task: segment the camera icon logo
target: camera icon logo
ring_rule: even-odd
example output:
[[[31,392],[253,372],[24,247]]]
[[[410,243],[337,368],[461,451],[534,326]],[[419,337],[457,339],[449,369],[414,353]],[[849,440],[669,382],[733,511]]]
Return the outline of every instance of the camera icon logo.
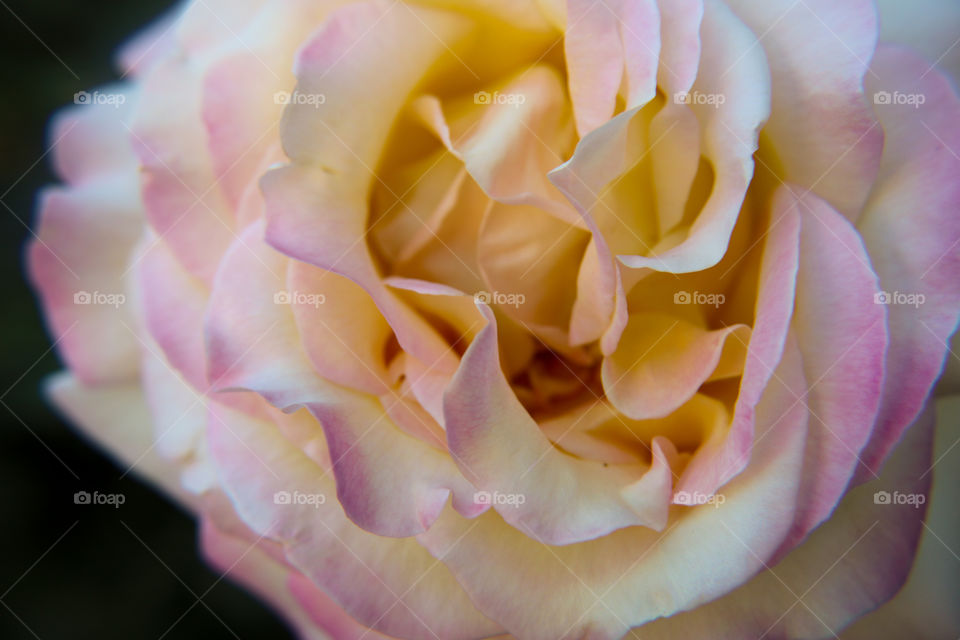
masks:
[[[679,291],[674,294],[674,304],[690,304],[692,300],[691,292],[683,291]]]
[[[874,503],[880,505],[887,505],[892,503],[891,495],[888,491],[879,491],[875,492],[874,497]]]
[[[874,293],[874,303],[877,304],[887,305],[891,303],[891,293],[884,291]]]
[[[291,99],[291,93],[283,91],[279,91],[274,94],[273,99],[275,104],[282,105],[286,105],[290,103]]]
[[[88,92],[84,91],[79,91],[74,94],[73,99],[74,103],[79,105],[91,103],[91,96]]]
[[[491,293],[486,291],[478,291],[474,296],[475,302],[490,305],[493,301],[493,297]]]
[[[484,491],[475,492],[473,500],[475,504],[480,505],[492,505],[492,497],[490,492]]]
[[[274,493],[273,500],[274,504],[283,505],[287,505],[291,504],[291,496],[290,492],[286,491],[279,491]]]
[[[892,96],[890,92],[885,91],[881,91],[874,94],[874,103],[880,105],[888,105],[892,103]]]
[[[86,505],[91,504],[92,498],[90,493],[86,491],[79,491],[74,494],[74,503],[80,505]]]
[[[83,291],[79,291],[74,294],[73,301],[74,299],[74,304],[82,305],[86,305],[91,304],[92,300],[92,296],[89,292]]]
[[[290,293],[286,291],[279,291],[274,294],[274,304],[291,304],[292,300]]]
[[[491,93],[484,91],[479,91],[474,94],[474,103],[480,105],[487,105],[491,104],[492,100]]]

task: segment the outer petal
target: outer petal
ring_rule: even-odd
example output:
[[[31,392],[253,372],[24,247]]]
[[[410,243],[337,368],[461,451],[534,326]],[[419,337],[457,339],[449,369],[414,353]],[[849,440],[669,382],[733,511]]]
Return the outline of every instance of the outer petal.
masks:
[[[143,229],[139,200],[132,176],[121,174],[71,189],[53,188],[47,190],[42,197],[36,238],[29,247],[27,257],[30,276],[40,295],[51,331],[56,336],[60,352],[71,369],[87,383],[123,380],[136,373],[138,366],[138,346],[130,328],[134,326],[126,274],[135,245]]]
[[[285,0],[281,2],[270,2],[233,38],[243,42],[242,48],[217,58],[203,77],[202,117],[209,144],[209,151],[215,176],[231,206],[235,208],[245,189],[256,180],[260,161],[269,148],[278,138],[278,130],[284,102],[283,98],[296,82],[289,64],[298,47],[331,7],[329,2],[316,3],[303,0]]]
[[[254,531],[285,543],[288,560],[304,574],[327,591],[354,619],[383,633],[403,637],[475,638],[498,632],[498,626],[476,611],[445,566],[433,560],[414,540],[389,539],[366,532],[349,521],[333,497],[336,488],[323,471],[277,431],[274,425],[233,412],[221,412],[211,425],[209,435],[224,487],[243,518]],[[273,498],[278,490],[325,497],[323,504],[281,504]],[[261,462],[274,472],[262,471]]]
[[[123,105],[93,104],[71,108],[59,113],[51,127],[51,148],[57,173],[72,186],[50,188],[41,195],[36,233],[27,250],[27,270],[46,312],[46,321],[67,364],[85,382],[120,381],[135,373],[138,367],[138,344],[123,324],[134,327],[126,275],[133,249],[144,227],[134,158],[124,126],[137,99],[135,92],[113,92],[125,97]],[[107,298],[92,298],[97,294],[113,294],[115,305],[105,304]]]
[[[199,507],[194,498],[180,488],[178,470],[160,457],[153,449],[152,419],[141,388],[134,382],[86,386],[71,374],[61,373],[49,379],[46,390],[57,407],[95,443],[106,450],[118,463],[126,466],[134,462],[136,471],[186,507],[195,510]]]
[[[349,517],[360,526],[381,535],[404,536],[423,531],[433,520],[452,492],[455,506],[471,516],[481,509],[473,503],[473,486],[464,479],[447,455],[428,443],[411,436],[394,424],[388,412],[400,399],[384,392],[384,399],[339,386],[318,376],[304,352],[292,312],[287,305],[274,303],[274,297],[284,284],[286,258],[262,242],[260,224],[251,227],[227,254],[216,279],[206,321],[207,346],[211,377],[216,388],[255,390],[276,407],[289,411],[304,405],[319,420],[326,437],[337,482],[337,495]]]
[[[906,578],[921,531],[925,508],[907,504],[877,504],[874,495],[880,491],[926,496],[931,476],[921,477],[930,462],[932,412],[924,415],[908,435],[878,479],[852,491],[834,514],[805,543],[742,587],[726,596],[692,611],[654,622],[636,630],[631,637],[644,640],[666,640],[680,637],[695,640],[739,640],[756,637],[810,639],[835,636],[843,626],[893,595]]]
[[[166,243],[149,234],[146,247],[137,266],[145,324],[147,328],[170,362],[189,382],[194,388],[201,391],[207,388],[207,376],[203,340],[203,316],[209,297],[209,290],[205,284],[186,270]]]
[[[960,449],[954,446],[960,437],[960,396],[954,395],[936,400],[936,423],[931,466],[927,472],[933,477],[929,500],[917,554],[907,582],[890,601],[862,617],[841,633],[841,640],[871,640],[882,637],[923,638],[947,638],[960,637],[960,612],[955,605],[956,594],[960,592],[960,576],[954,550],[960,548],[960,515],[956,508],[960,498]]]
[[[179,260],[193,274],[209,284],[221,257],[234,236],[233,215],[216,180],[205,143],[205,132],[200,117],[202,94],[202,62],[177,56],[168,58],[158,64],[144,80],[141,102],[134,125],[129,131],[141,167],[142,195],[147,219],[155,232],[169,244]]]
[[[877,52],[867,84],[868,94],[883,91],[925,95],[925,102],[917,108],[905,104],[877,105],[877,113],[887,137],[878,181],[858,226],[885,293],[924,296],[922,305],[893,304],[888,307],[890,336],[886,386],[874,436],[861,456],[866,467],[875,473],[906,427],[916,418],[942,368],[947,351],[947,341],[956,328],[960,305],[960,222],[957,212],[960,208],[960,102],[947,80],[916,55],[899,49],[881,47]]]
[[[304,640],[338,640],[352,637],[347,635],[348,623],[342,618],[349,618],[341,609],[339,619],[333,615],[314,621],[295,596],[294,580],[304,579],[296,572],[275,559],[271,554],[282,553],[277,544],[271,553],[264,549],[274,544],[270,540],[259,539],[251,533],[251,539],[237,537],[221,531],[209,520],[202,520],[200,527],[200,543],[204,554],[209,562],[226,576],[246,587],[277,610],[297,631],[298,637]],[[322,596],[311,593],[310,601],[318,611],[323,605],[333,604],[333,610],[340,609],[333,603],[323,603]],[[376,640],[379,634],[369,636]],[[353,621],[354,628],[360,625]]]
[[[121,48],[116,57],[117,62],[126,74],[132,74],[138,76],[148,71],[158,62],[170,54],[176,46],[175,28],[185,8],[181,3],[154,20],[147,26],[130,38]]]
[[[772,116],[763,130],[784,169],[782,178],[820,195],[851,220],[857,218],[876,174],[883,145],[883,133],[873,116],[863,90],[863,80],[877,41],[876,9],[870,0],[835,2],[831,0],[767,0],[760,2],[749,0],[731,0],[730,4],[745,23],[762,36],[761,42],[767,54],[772,74]]]
[[[887,346],[886,311],[878,302],[878,283],[859,235],[849,222],[825,202],[812,195],[798,197],[786,191],[783,196],[799,206],[801,221],[800,255],[794,323],[803,357],[805,373],[811,386],[807,393],[795,400],[807,404],[811,413],[804,481],[800,493],[801,506],[792,536],[784,545],[789,548],[829,516],[845,492],[858,464],[858,455],[872,433],[884,386],[884,362]]]
[[[126,174],[135,166],[137,161],[132,148],[127,127],[132,119],[134,110],[140,99],[140,91],[110,85],[102,90],[125,97],[121,105],[99,104],[89,104],[65,109],[56,114],[51,124],[49,139],[54,167],[58,176],[70,184],[78,185],[119,173]]]

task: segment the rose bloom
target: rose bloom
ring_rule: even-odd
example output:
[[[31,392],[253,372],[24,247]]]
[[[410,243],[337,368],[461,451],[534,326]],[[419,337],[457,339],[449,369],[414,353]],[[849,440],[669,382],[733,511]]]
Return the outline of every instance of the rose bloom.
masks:
[[[426,0],[420,1],[208,0],[186,3],[122,50],[126,81],[85,94],[55,119],[51,134],[55,167],[64,183],[44,192],[28,266],[68,371],[50,382],[50,394],[66,416],[197,514],[206,557],[276,606],[304,638],[716,639],[829,637],[894,595],[907,578],[923,526],[931,480],[932,399],[960,310],[960,104],[950,78],[923,48],[936,38],[937,3],[926,3],[924,23],[896,3],[882,13],[866,0]]]

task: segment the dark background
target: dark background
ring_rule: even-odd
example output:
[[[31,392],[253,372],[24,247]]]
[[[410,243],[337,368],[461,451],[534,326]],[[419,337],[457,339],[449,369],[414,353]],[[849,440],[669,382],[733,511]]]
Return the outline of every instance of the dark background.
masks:
[[[198,552],[196,524],[188,515],[132,475],[119,479],[123,471],[76,434],[45,402],[39,393],[42,379],[61,368],[43,326],[35,298],[23,279],[23,244],[29,233],[37,188],[55,181],[45,154],[48,116],[56,109],[71,102],[74,94],[120,77],[112,58],[120,42],[174,3],[167,0],[108,1],[97,0],[0,0],[0,86],[3,92],[0,116],[0,248],[0,305],[2,352],[0,363],[0,550],[0,639],[57,639],[291,638],[291,634],[267,608],[204,564]],[[82,490],[125,494],[126,502],[120,507],[74,505],[73,493]],[[209,589],[203,600],[222,623],[190,593],[200,596]]]

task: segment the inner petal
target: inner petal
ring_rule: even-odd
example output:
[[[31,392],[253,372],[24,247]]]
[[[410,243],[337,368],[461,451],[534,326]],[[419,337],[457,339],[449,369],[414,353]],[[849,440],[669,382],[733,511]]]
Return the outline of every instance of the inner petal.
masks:
[[[719,373],[723,378],[742,371],[744,352],[742,345],[748,344],[750,330],[744,324],[708,331],[679,318],[662,314],[648,313],[632,314],[617,351],[605,359],[602,368],[603,386],[612,403],[627,416],[640,420],[667,416],[693,396],[703,383],[707,381],[722,362],[723,366]],[[735,333],[736,337],[728,340]]]

